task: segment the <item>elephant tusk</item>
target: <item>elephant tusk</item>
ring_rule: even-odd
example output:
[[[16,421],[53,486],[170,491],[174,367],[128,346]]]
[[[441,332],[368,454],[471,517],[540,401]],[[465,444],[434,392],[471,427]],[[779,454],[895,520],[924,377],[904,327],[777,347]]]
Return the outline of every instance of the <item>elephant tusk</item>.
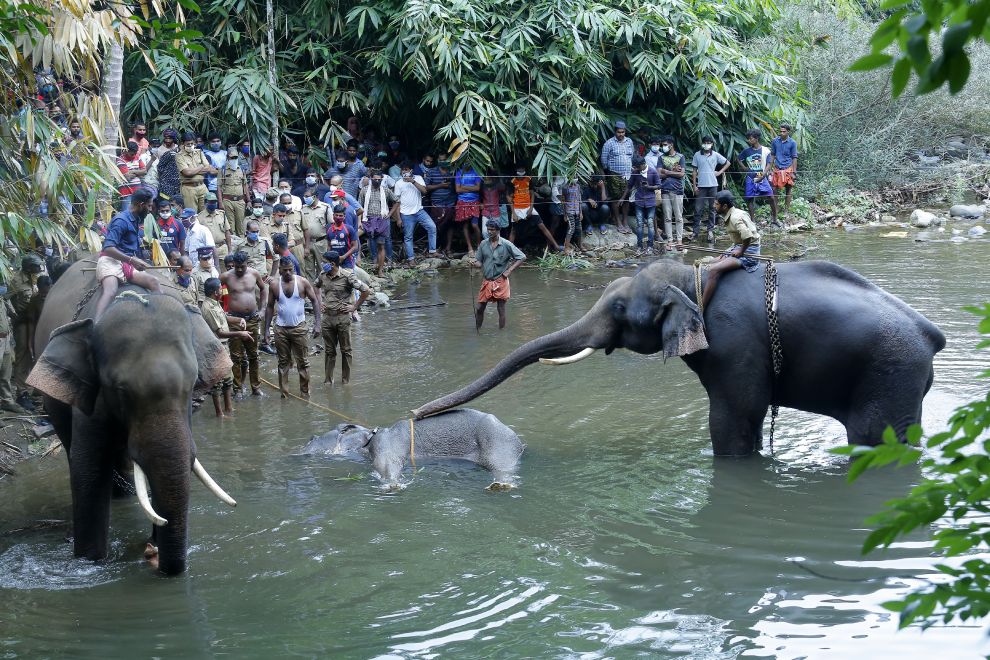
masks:
[[[137,497],[142,509],[147,517],[157,526],[163,526],[167,525],[168,521],[157,514],[152,507],[151,503],[148,496],[148,482],[146,476],[138,464],[134,462],[134,479]]]
[[[576,354],[569,357],[561,358],[540,358],[540,362],[544,364],[555,365],[563,365],[575,363],[586,358],[595,353],[597,349],[588,347]]]
[[[193,472],[208,489],[222,501],[236,508],[237,502],[224,491],[211,477],[199,461],[195,459],[193,465]]]

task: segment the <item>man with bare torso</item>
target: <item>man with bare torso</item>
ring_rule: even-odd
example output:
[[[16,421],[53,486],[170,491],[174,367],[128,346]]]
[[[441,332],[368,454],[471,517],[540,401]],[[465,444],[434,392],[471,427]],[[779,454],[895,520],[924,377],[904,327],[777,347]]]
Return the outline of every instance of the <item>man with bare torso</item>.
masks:
[[[246,342],[238,338],[231,338],[229,343],[231,356],[234,366],[234,390],[241,398],[243,375],[241,365],[246,353],[249,366],[249,373],[252,395],[261,396],[258,354],[258,344],[261,338],[261,323],[262,317],[257,307],[255,288],[265,289],[265,276],[257,270],[248,266],[248,255],[241,250],[233,255],[234,266],[232,270],[222,273],[219,278],[222,284],[226,286],[229,298],[228,315],[245,320],[245,330],[254,338],[254,342]]]

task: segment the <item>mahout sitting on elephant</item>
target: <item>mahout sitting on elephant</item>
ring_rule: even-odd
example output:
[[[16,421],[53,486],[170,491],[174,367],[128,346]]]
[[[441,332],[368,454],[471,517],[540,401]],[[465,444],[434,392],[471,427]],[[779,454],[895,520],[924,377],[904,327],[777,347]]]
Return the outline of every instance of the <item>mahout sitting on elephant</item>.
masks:
[[[752,274],[743,269],[722,273],[715,293],[702,314],[697,304],[694,268],[666,257],[646,264],[632,276],[615,279],[588,313],[568,327],[522,345],[474,383],[412,411],[418,419],[472,401],[536,360],[568,365],[604,348],[606,355],[621,347],[646,355],[663,351],[664,359],[678,355],[697,374],[710,399],[709,422],[712,445],[715,455],[744,456],[762,448],[762,427],[773,393],[774,377],[766,303],[765,265]],[[851,270],[825,260],[778,264],[777,312],[783,363],[776,385],[776,404],[832,417],[845,425],[849,444],[877,445],[889,424],[902,439],[908,426],[920,422],[923,398],[933,384],[933,356],[946,345],[944,335],[934,324],[900,300]]]
[[[163,295],[126,284],[97,322],[92,319],[97,300],[92,296],[102,287],[91,272],[82,272],[89,261],[79,261],[53,287],[39,322],[34,341],[40,356],[27,382],[43,392],[45,409],[68,455],[73,508],[75,556],[97,560],[107,557],[111,495],[131,473],[141,507],[154,524],[151,542],[156,546],[159,571],[171,574],[185,571],[190,472],[194,473],[219,497],[231,505],[235,502],[215,484],[199,463],[191,428],[193,386],[206,390],[231,370],[231,360],[196,308],[182,305],[173,286],[162,280]]]
[[[373,467],[383,481],[390,486],[398,485],[402,469],[409,462],[415,464],[438,459],[461,459],[474,462],[492,472],[494,481],[488,488],[498,490],[511,486],[512,474],[525,447],[516,433],[492,415],[471,409],[459,409],[432,416],[423,420],[403,420],[390,427],[372,429],[351,423],[341,424],[322,436],[313,436],[300,453],[304,455],[339,455],[358,454],[372,460]]]

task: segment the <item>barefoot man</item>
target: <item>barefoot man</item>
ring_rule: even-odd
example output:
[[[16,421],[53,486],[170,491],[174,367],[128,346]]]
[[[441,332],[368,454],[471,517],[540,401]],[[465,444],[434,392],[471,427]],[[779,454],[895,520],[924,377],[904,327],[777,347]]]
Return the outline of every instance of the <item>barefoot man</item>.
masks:
[[[224,311],[219,299],[221,288],[220,279],[213,277],[208,277],[204,283],[205,298],[202,308],[203,318],[222,344],[227,345],[229,339],[236,339],[249,344],[254,343],[254,337],[244,330],[245,322],[242,318],[228,316]],[[232,370],[219,382],[214,385],[210,391],[214,405],[217,418],[226,418],[225,413],[234,412],[231,399],[233,380]],[[234,324],[239,330],[230,331],[229,323]],[[223,407],[221,407],[221,392],[223,399]]]
[[[708,306],[716,288],[718,276],[723,273],[742,268],[751,273],[757,269],[759,261],[750,255],[760,255],[760,234],[749,214],[735,206],[734,195],[729,191],[721,191],[715,195],[715,211],[724,221],[726,230],[733,243],[733,247],[726,256],[716,258],[709,266],[707,279],[702,298],[703,308]]]
[[[486,224],[489,240],[481,243],[476,254],[477,260],[471,263],[471,267],[482,268],[484,279],[479,295],[476,311],[476,329],[480,329],[483,323],[485,310],[489,301],[496,301],[499,319],[499,329],[505,329],[505,304],[510,296],[508,275],[526,259],[525,254],[510,242],[500,236],[500,222],[496,219],[489,219]]]
[[[150,213],[153,197],[150,188],[140,187],[130,195],[129,208],[113,218],[107,230],[104,246],[96,265],[97,280],[102,284],[102,294],[95,311],[94,320],[98,320],[115,297],[120,284],[131,283],[142,287],[154,293],[162,293],[161,286],[157,278],[150,274],[144,272],[148,264],[138,256],[143,229],[144,218]]]
[[[280,258],[279,268],[280,279],[269,288],[265,317],[265,333],[267,337],[277,302],[277,317],[275,321],[275,337],[281,398],[288,398],[288,375],[294,361],[299,372],[301,395],[309,399],[309,348],[304,307],[306,297],[313,303],[314,319],[313,339],[320,337],[321,317],[320,304],[311,283],[303,277],[295,274],[299,263],[287,255]]]
[[[237,400],[241,398],[243,376],[241,364],[245,354],[249,363],[249,373],[252,395],[261,396],[258,351],[261,334],[261,315],[256,305],[255,289],[264,289],[265,283],[263,274],[248,265],[248,255],[241,250],[234,254],[234,269],[221,274],[219,280],[227,288],[229,299],[229,307],[228,316],[239,318],[245,322],[245,330],[255,341],[248,342],[240,338],[230,338],[230,352],[234,367],[233,383]]]

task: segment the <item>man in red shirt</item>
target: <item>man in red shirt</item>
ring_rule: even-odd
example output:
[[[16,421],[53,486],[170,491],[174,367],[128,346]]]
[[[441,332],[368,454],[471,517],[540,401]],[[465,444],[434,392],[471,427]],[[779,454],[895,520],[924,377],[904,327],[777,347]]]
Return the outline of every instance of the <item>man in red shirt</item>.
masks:
[[[253,189],[258,196],[264,196],[268,189],[272,187],[272,175],[273,171],[280,172],[282,168],[278,159],[273,156],[273,148],[269,146],[264,149],[263,153],[255,156],[252,163],[252,181]]]
[[[116,161],[117,166],[124,178],[123,183],[118,183],[118,189],[123,209],[128,207],[131,194],[141,186],[141,177],[145,175],[147,171],[140,158],[139,145],[132,140],[127,143],[127,148]]]
[[[149,143],[147,139],[147,131],[145,122],[140,121],[135,124],[134,134],[131,140],[135,142],[138,147],[138,153],[139,155],[149,150]]]

